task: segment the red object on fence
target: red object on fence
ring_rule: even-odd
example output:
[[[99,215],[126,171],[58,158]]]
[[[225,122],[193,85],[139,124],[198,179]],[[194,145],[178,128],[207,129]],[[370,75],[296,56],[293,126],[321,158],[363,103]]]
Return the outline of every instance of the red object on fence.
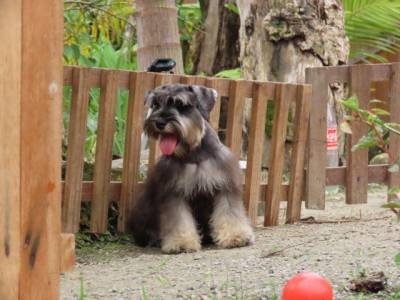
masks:
[[[330,127],[332,128],[327,128],[327,149],[330,150],[336,150],[338,147],[337,130],[337,128],[335,127]]]
[[[330,283],[323,277],[318,274],[310,272],[304,272],[306,273],[301,273],[295,276],[287,282],[282,292],[282,300],[333,300],[333,290]]]

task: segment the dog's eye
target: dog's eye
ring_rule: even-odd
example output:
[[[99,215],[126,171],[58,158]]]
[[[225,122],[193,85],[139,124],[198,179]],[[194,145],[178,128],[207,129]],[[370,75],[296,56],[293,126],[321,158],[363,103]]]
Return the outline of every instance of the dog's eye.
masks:
[[[180,110],[181,112],[189,108],[189,106],[184,104],[182,101],[178,100],[176,100],[175,105],[179,112]]]

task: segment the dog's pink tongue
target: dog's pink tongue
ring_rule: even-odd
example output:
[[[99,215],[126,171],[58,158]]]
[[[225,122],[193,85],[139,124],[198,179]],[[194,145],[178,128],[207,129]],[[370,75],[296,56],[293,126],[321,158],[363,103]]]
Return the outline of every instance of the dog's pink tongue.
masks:
[[[177,143],[177,138],[175,135],[171,134],[167,135],[161,136],[159,145],[160,145],[161,152],[165,155],[171,155],[175,150]]]

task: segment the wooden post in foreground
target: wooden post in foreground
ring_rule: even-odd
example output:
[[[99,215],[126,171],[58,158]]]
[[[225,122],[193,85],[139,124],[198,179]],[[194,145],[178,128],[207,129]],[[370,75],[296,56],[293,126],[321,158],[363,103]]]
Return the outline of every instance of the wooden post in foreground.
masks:
[[[0,188],[0,300],[29,299],[58,299],[61,263],[66,264],[68,260],[61,251],[62,244],[70,248],[73,239],[62,238],[60,213],[61,189],[60,181],[62,82],[63,5],[61,1],[45,0],[2,0],[0,6]]]

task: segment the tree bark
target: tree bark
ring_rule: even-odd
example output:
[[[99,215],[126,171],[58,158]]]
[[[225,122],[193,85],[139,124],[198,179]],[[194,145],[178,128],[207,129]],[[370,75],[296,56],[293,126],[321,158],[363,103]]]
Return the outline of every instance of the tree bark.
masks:
[[[146,70],[149,65],[156,59],[161,58],[170,58],[176,60],[176,65],[174,73],[183,74],[184,72],[182,53],[180,42],[180,38],[177,21],[177,11],[174,0],[137,0],[136,5],[137,13],[136,12],[138,50],[137,50],[139,70]]]
[[[201,7],[205,18],[204,31],[198,32],[196,38],[194,50],[193,70],[193,74],[204,73],[208,75],[212,75],[226,69],[239,68],[239,36],[240,20],[238,15],[225,7],[225,4],[236,2],[233,0],[204,0]]]
[[[241,21],[240,34],[240,58],[244,77],[248,79],[300,83],[305,83],[305,69],[310,67],[331,66],[345,64],[348,58],[349,44],[344,29],[344,17],[341,0],[288,0],[284,1],[274,0],[238,0]],[[333,125],[328,124],[328,128],[337,124],[336,103],[334,99],[342,95],[342,88],[336,85],[331,87],[333,97],[329,101],[328,108],[328,117],[333,116],[333,120],[329,118]],[[337,165],[338,159],[338,150],[329,159],[331,165]]]

